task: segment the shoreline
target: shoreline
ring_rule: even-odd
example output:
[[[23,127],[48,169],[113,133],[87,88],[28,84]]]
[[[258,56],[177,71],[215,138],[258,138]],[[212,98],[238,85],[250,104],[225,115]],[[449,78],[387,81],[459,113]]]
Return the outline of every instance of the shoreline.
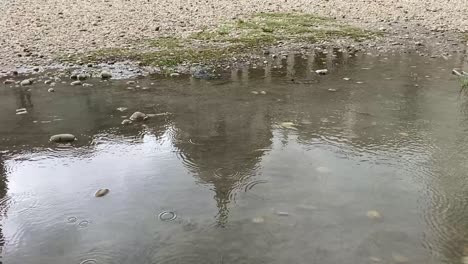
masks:
[[[0,48],[0,76],[5,76],[12,71],[27,73],[39,70],[80,68],[88,64],[103,65],[122,62],[129,68],[151,68],[150,72],[169,74],[173,72],[186,72],[191,65],[200,65],[230,67],[240,63],[254,64],[268,57],[288,52],[308,53],[316,49],[345,49],[360,52],[386,53],[397,52],[415,52],[423,56],[449,57],[455,53],[466,53],[468,41],[468,20],[457,21],[457,17],[463,12],[463,8],[451,8],[452,16],[442,7],[428,5],[418,17],[413,14],[423,7],[413,3],[408,7],[402,2],[394,7],[384,0],[381,9],[387,12],[378,20],[374,13],[379,10],[360,6],[367,1],[358,1],[355,14],[344,15],[344,7],[350,7],[341,1],[321,1],[316,6],[304,5],[300,8],[292,8],[289,3],[282,6],[274,1],[268,5],[257,3],[250,3],[251,8],[240,12],[237,5],[221,2],[227,9],[232,9],[232,14],[228,16],[218,10],[204,14],[194,5],[184,8],[179,5],[180,17],[187,18],[186,14],[196,12],[201,16],[193,21],[177,22],[177,26],[161,24],[160,17],[145,27],[156,27],[151,31],[135,37],[134,32],[147,32],[139,28],[121,30],[116,36],[112,35],[118,32],[114,26],[122,24],[127,15],[140,11],[143,18],[136,20],[143,24],[145,15],[164,12],[163,18],[173,11],[157,11],[153,8],[159,2],[106,0],[98,3],[95,9],[89,10],[89,2],[84,0],[77,1],[90,13],[82,24],[70,23],[68,31],[60,32],[64,25],[59,25],[57,29],[48,28],[54,23],[71,20],[77,3],[64,10],[62,6],[51,7],[57,0],[46,0],[34,15],[38,17],[23,27],[28,38],[23,39],[13,37],[17,30],[12,24],[21,27],[21,23],[32,7],[24,4],[32,4],[33,0],[21,0],[7,3],[0,9],[5,15],[0,19],[6,26],[0,32],[0,36],[4,36]],[[110,10],[103,10],[104,7],[113,8],[122,7],[110,30],[100,32]],[[434,15],[442,17],[438,23],[430,24]],[[51,8],[51,12],[42,19],[45,6]],[[52,42],[48,36],[59,36]],[[16,14],[21,10],[26,12],[22,15]],[[127,23],[131,26],[135,18]],[[168,5],[176,5],[170,1]],[[128,7],[122,8],[126,2]]]

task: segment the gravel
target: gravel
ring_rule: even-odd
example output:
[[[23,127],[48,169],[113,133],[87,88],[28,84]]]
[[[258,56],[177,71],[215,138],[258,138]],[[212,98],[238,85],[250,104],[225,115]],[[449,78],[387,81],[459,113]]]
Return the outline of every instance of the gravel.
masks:
[[[345,22],[377,30],[382,27],[386,32],[391,23],[408,25],[408,33],[411,34],[411,27],[419,27],[434,31],[468,32],[468,7],[467,0],[448,0],[432,1],[410,0],[345,0],[319,0],[315,1],[305,0],[240,0],[236,1],[228,0],[195,0],[77,0],[73,1],[53,0],[0,0],[0,63],[0,69],[10,69],[22,64],[44,65],[54,61],[57,55],[72,54],[104,48],[127,47],[140,40],[155,38],[164,35],[185,36],[204,27],[214,27],[221,22],[244,17],[252,13],[265,12],[306,12],[336,18]]]

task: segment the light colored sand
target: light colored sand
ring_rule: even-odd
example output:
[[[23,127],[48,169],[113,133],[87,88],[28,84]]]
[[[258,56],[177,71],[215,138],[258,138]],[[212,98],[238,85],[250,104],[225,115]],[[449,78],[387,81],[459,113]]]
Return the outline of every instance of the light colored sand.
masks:
[[[0,69],[24,63],[44,62],[34,58],[24,57],[26,48],[34,55],[42,55],[47,59],[51,59],[58,54],[71,53],[108,47],[119,47],[131,45],[131,42],[160,36],[164,34],[186,34],[191,31],[199,29],[205,26],[211,27],[221,22],[259,12],[305,12],[334,17],[372,28],[387,22],[396,21],[400,23],[417,24],[433,29],[468,32],[468,0],[443,0],[437,1],[407,0],[315,0],[215,0],[196,1],[188,0],[0,0]]]

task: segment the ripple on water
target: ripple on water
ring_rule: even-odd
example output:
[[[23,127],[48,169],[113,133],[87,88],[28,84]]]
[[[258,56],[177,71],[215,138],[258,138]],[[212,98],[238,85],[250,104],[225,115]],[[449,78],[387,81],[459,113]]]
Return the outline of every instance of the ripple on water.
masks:
[[[91,222],[87,220],[83,220],[79,222],[78,225],[79,227],[83,228],[87,227],[90,223]]]
[[[463,240],[463,229],[461,228],[466,221],[466,211],[467,209],[462,202],[456,200],[453,196],[440,191],[432,186],[426,189],[427,196],[430,200],[430,204],[424,209],[423,216],[424,220],[429,227],[429,231],[426,231],[423,242],[424,246],[429,249],[447,256],[447,255],[457,257],[461,255],[460,249],[457,242]]]
[[[75,217],[71,216],[73,217],[68,217],[67,220],[68,223],[74,223],[78,220],[77,217]]]

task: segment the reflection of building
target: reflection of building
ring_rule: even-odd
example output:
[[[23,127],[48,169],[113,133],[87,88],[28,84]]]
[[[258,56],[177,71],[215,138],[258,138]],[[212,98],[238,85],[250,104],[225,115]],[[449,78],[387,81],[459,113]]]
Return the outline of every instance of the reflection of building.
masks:
[[[205,100],[193,100],[177,109],[183,110],[184,114],[175,113],[174,126],[178,129],[174,136],[175,145],[185,158],[185,165],[199,178],[202,183],[211,185],[215,194],[214,198],[217,204],[219,212],[218,217],[218,224],[225,225],[228,215],[228,206],[237,187],[242,185],[251,176],[255,174],[255,167],[264,152],[256,150],[270,147],[272,137],[270,125],[270,119],[265,105],[257,105],[234,100],[228,96],[224,100],[215,95],[211,98],[205,98]]]

